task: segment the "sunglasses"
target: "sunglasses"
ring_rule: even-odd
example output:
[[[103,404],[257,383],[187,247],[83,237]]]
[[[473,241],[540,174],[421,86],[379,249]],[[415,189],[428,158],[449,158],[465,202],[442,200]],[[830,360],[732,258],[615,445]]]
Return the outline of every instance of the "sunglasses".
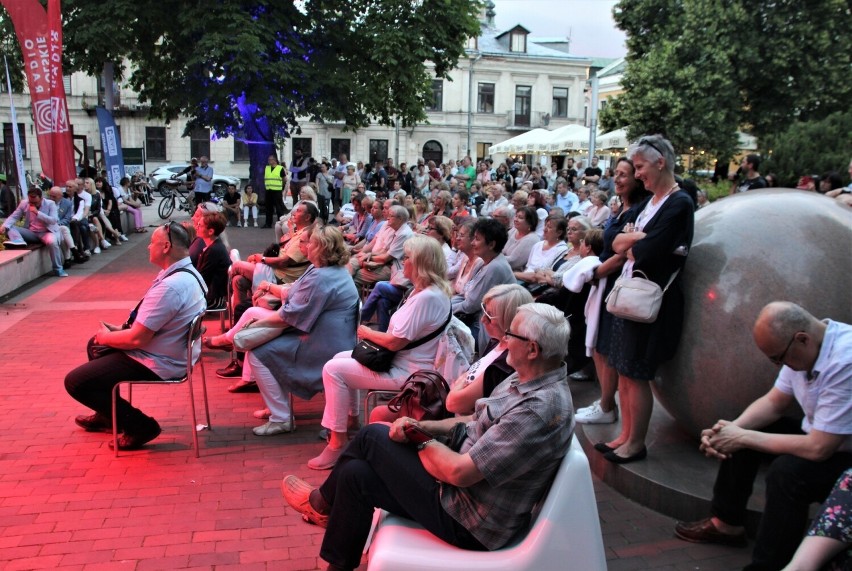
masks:
[[[648,138],[644,137],[639,140],[639,146],[645,145],[649,146],[658,152],[661,156],[665,157],[665,153],[656,145]]]
[[[173,243],[172,235],[172,231],[173,225],[176,230],[180,229],[176,236],[178,240],[180,245],[187,247],[189,246],[188,241],[188,236],[186,233],[186,231],[180,224],[173,221],[169,221],[163,225],[164,230],[165,229],[167,240],[170,244]]]

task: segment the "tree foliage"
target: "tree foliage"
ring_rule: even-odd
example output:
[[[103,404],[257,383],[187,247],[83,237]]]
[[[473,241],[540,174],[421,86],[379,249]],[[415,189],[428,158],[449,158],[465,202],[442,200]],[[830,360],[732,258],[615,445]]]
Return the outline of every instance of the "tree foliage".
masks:
[[[247,102],[259,117],[265,117],[280,135],[297,128],[300,117],[320,121],[340,121],[355,129],[374,121],[390,125],[396,116],[405,125],[424,120],[431,76],[424,63],[431,60],[436,77],[445,77],[464,53],[465,38],[478,34],[478,3],[465,0],[309,0],[298,2],[282,0],[109,0],[66,0],[63,5],[66,70],[100,74],[105,62],[112,62],[145,104],[150,104],[152,117],[171,119],[183,114],[191,119],[188,128],[206,126],[223,135],[235,132],[244,121],[239,101]],[[130,69],[121,69],[124,61],[130,62]]]
[[[783,184],[793,187],[800,176],[815,174],[819,176],[832,171],[838,172],[843,178],[845,184],[849,183],[847,172],[852,148],[852,109],[845,112],[838,112],[820,120],[795,122],[783,132],[767,138],[766,147],[769,158],[760,168],[763,173],[774,172]]]
[[[671,139],[677,149],[684,150],[691,146],[706,150],[725,160],[736,150],[736,132],[741,129],[762,139],[784,130],[793,120],[819,119],[848,108],[852,98],[852,85],[848,82],[852,36],[849,23],[852,10],[846,0],[813,0],[805,3],[797,0],[621,0],[613,10],[617,25],[627,33],[627,65],[623,80],[624,93],[609,104],[601,114],[601,125],[606,131],[627,125],[630,138],[657,131]]]

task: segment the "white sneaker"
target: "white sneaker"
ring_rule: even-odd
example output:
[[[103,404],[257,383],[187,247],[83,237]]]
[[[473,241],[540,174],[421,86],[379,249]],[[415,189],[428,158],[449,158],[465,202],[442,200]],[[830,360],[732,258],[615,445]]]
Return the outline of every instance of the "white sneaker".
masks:
[[[128,238],[126,235],[122,234],[120,235],[120,239],[122,242],[126,242],[130,240]]]
[[[237,226],[238,228],[242,227],[241,221],[240,223],[239,220],[236,224],[236,228]]]
[[[105,250],[110,248],[112,244],[108,241],[105,239],[103,239],[101,243],[101,247]]]
[[[101,248],[97,246],[96,246],[93,251],[94,254],[100,254],[101,252]]]
[[[595,400],[590,406],[576,410],[575,421],[582,424],[608,424],[616,422],[618,418],[618,410],[616,405],[610,412],[605,412],[600,405],[600,400]]]
[[[253,227],[257,228],[258,226],[258,224],[256,220],[255,219],[253,226]]]

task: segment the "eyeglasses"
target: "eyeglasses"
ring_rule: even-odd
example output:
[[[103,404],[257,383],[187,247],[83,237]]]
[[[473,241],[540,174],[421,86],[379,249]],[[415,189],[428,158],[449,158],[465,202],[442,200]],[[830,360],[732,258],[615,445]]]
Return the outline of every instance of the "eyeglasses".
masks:
[[[796,332],[788,343],[781,355],[776,357],[770,356],[769,359],[773,364],[778,365],[783,365],[784,360],[789,350],[796,338],[799,333],[803,333],[803,331]]]
[[[665,153],[647,137],[644,137],[639,140],[639,146],[645,145],[649,146],[658,152],[661,156],[665,157]]]
[[[525,342],[532,342],[532,340],[526,337],[513,333],[509,330],[508,329],[504,331],[504,336],[507,337],[513,337],[517,339],[521,340]]]
[[[573,228],[569,226],[566,230],[567,233],[579,232],[583,229],[579,228]]]
[[[482,313],[488,322],[490,322],[494,321],[495,317],[488,313],[483,302],[480,303]]]

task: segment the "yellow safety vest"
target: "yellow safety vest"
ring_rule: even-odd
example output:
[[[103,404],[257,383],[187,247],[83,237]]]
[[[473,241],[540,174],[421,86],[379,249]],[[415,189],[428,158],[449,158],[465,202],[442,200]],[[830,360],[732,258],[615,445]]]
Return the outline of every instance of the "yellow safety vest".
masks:
[[[267,191],[283,191],[283,183],[282,174],[283,168],[280,164],[273,168],[268,165],[265,168],[264,175],[265,187]]]

